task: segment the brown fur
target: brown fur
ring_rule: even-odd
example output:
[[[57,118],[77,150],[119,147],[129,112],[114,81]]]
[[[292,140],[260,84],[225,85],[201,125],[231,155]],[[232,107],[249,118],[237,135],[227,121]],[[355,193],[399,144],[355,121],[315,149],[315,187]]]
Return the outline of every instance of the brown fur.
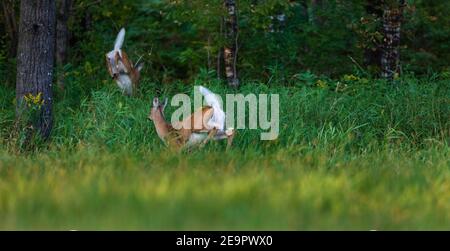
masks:
[[[173,147],[177,149],[183,148],[189,140],[193,133],[207,132],[209,133],[206,140],[201,144],[203,145],[210,139],[214,137],[217,132],[216,128],[208,128],[205,123],[210,120],[213,114],[213,108],[209,106],[203,107],[181,122],[178,122],[176,127],[182,129],[176,129],[164,119],[164,105],[160,105],[158,100],[153,102],[159,105],[152,107],[152,108],[148,117],[154,124],[158,135],[169,147]],[[228,137],[228,147],[230,147],[235,134]]]
[[[118,51],[115,55],[115,62],[122,62],[125,68],[126,69],[121,69],[121,74],[128,74],[132,82],[133,88],[133,94],[139,88],[139,84],[141,75],[139,69],[134,66],[132,62],[128,57],[128,56],[126,52],[122,50],[122,58],[119,53]],[[106,62],[108,71],[111,77],[115,80],[117,80],[118,76],[113,73],[112,67],[109,61],[107,55],[106,58]]]

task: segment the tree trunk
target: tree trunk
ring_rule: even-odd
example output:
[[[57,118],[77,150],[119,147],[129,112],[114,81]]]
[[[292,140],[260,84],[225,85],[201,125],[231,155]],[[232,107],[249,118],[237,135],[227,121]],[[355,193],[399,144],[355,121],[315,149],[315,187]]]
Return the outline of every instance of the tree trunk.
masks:
[[[17,52],[18,35],[17,30],[17,22],[15,10],[15,4],[14,0],[2,0],[1,2],[1,6],[3,10],[4,21],[7,34],[10,40],[10,45],[9,56],[11,57],[15,57]]]
[[[381,18],[383,14],[383,4],[385,0],[367,0],[366,2],[365,9],[367,14],[374,15]]]
[[[375,47],[369,46],[364,50],[364,64],[366,67],[369,66],[376,66],[378,70],[379,69],[381,68],[381,58],[382,48],[378,45],[373,46]],[[368,15],[372,15],[375,19],[377,21],[381,20],[383,15],[383,0],[367,0],[365,8]]]
[[[29,105],[34,105],[25,99],[25,96],[30,94],[36,96],[41,92],[43,104],[38,108],[35,121],[30,121],[44,139],[49,137],[52,127],[52,105],[53,99],[52,92],[53,70],[54,65],[55,43],[56,7],[55,0],[22,0],[20,8],[19,42],[18,47],[16,88],[17,112],[17,117],[19,120],[24,119],[25,112],[30,110]]]
[[[238,41],[238,33],[237,12],[237,8],[235,0],[225,0],[224,4],[227,11],[227,15],[225,18],[225,24],[226,44],[224,48],[223,58],[224,57],[225,72],[229,86],[234,87],[239,87],[239,82],[236,65],[237,63]]]
[[[68,19],[70,15],[70,11],[72,4],[72,0],[58,0],[57,3],[57,16],[56,39],[56,62],[58,67],[64,66],[67,62],[67,52],[69,37],[69,33],[67,23]],[[62,89],[64,89],[64,72],[60,72],[58,76],[58,86]]]
[[[385,7],[383,14],[383,49],[381,59],[382,77],[387,79],[391,82],[394,78],[395,74],[399,72],[399,49],[400,41],[401,25],[403,17],[403,10],[405,5],[405,1],[401,0],[398,7]]]

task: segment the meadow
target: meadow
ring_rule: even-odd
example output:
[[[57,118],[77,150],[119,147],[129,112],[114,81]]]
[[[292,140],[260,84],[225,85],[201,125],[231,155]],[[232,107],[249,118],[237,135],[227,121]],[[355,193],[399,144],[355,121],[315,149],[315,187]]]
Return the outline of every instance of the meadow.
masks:
[[[305,73],[288,83],[262,82],[247,82],[240,87],[239,93],[275,93],[280,95],[280,135],[276,141],[259,141],[259,130],[239,130],[231,150],[225,152],[225,142],[211,143],[198,151],[178,153],[168,151],[156,134],[153,125],[147,118],[153,95],[170,97],[177,93],[193,94],[193,84],[201,84],[221,95],[238,92],[208,77],[199,77],[190,85],[181,83],[157,84],[144,78],[140,94],[131,98],[122,96],[113,83],[89,74],[73,72],[67,76],[67,89],[56,93],[54,129],[50,143],[38,143],[30,150],[23,144],[22,135],[14,132],[14,89],[5,87],[0,89],[0,230],[58,229],[103,230],[300,230],[423,230],[450,229],[450,80],[445,74],[426,77],[403,76],[395,86],[380,80],[351,75],[334,80]],[[169,106],[166,117],[175,109]]]

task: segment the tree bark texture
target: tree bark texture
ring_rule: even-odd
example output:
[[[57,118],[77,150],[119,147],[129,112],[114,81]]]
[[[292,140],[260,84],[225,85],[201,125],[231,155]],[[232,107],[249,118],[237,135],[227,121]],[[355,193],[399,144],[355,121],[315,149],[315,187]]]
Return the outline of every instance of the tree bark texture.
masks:
[[[224,60],[225,72],[229,86],[235,87],[239,87],[239,82],[237,70],[238,39],[237,7],[235,0],[224,0],[224,3],[227,14],[225,17],[225,25],[226,43],[223,54]]]
[[[394,79],[395,74],[399,72],[399,57],[400,59],[399,50],[400,43],[401,25],[403,17],[403,10],[405,6],[405,1],[401,0],[399,6],[394,8],[385,7],[383,14],[383,48],[381,58],[382,77],[387,79],[391,81]]]
[[[13,0],[2,0],[1,2],[1,6],[3,11],[4,21],[7,34],[10,40],[10,45],[9,56],[11,57],[15,57],[17,52],[18,34],[17,22],[15,10],[15,1]]]
[[[43,104],[40,109],[37,117],[37,121],[33,121],[36,128],[45,140],[49,137],[52,127],[52,103],[53,101],[52,88],[55,48],[56,18],[56,9],[55,0],[22,0],[20,8],[19,41],[18,47],[16,89],[17,110],[17,116],[19,120],[27,106],[24,96],[30,94],[35,95],[42,94],[43,100]]]

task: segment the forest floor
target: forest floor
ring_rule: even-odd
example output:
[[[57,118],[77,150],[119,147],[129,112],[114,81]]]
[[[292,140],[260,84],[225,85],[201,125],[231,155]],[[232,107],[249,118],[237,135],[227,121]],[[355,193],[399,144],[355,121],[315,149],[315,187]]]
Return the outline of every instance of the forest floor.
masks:
[[[385,83],[369,80],[351,80],[342,91],[337,89],[336,83],[329,80],[306,86],[302,83],[296,86],[278,87],[261,84],[246,84],[239,90],[244,93],[280,93],[280,137],[274,141],[259,141],[259,131],[240,130],[231,151],[225,152],[225,142],[211,143],[203,149],[189,153],[173,153],[167,150],[156,135],[153,124],[146,119],[156,85],[148,84],[136,98],[123,97],[112,85],[86,91],[75,86],[57,95],[55,107],[55,124],[51,141],[46,144],[37,144],[33,151],[25,150],[19,134],[11,133],[14,119],[13,88],[0,89],[0,126],[0,229],[7,230],[72,230],[132,230],[344,230],[390,230],[394,229],[423,230],[448,229],[450,222],[450,186],[449,107],[450,87],[447,80],[430,82],[414,79],[406,79],[400,88],[386,87]],[[192,86],[179,85],[161,87],[160,94],[170,97],[179,92],[192,94]],[[213,91],[223,94],[231,91],[216,84],[204,83]],[[173,108],[168,108],[167,116],[173,112]]]

